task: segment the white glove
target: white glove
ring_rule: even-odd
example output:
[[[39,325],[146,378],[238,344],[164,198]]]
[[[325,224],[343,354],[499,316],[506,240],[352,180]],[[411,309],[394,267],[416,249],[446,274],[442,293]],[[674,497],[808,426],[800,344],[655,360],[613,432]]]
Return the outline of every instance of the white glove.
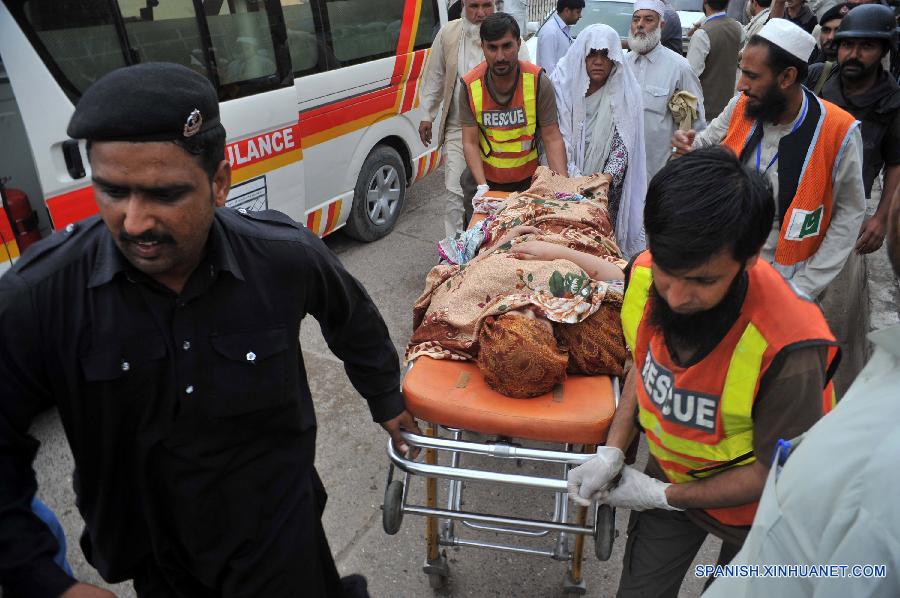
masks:
[[[624,464],[624,453],[616,447],[600,446],[597,450],[596,456],[569,471],[567,479],[568,493],[570,498],[579,505],[590,506],[592,500],[607,489],[612,479],[616,477]]]
[[[613,507],[642,511],[650,509],[683,510],[669,505],[666,496],[666,490],[671,484],[660,481],[630,467],[624,467],[621,471],[622,475],[616,487],[605,493],[598,500]]]
[[[490,189],[489,185],[485,184],[479,184],[476,189],[477,189],[473,199],[478,199],[485,195]]]

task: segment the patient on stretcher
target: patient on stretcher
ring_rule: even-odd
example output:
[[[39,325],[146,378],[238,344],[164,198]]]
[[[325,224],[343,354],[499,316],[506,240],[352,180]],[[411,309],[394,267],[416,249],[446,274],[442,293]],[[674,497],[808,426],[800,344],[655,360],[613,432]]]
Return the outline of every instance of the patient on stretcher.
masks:
[[[490,388],[512,397],[530,397],[545,394],[569,374],[622,375],[626,352],[619,316],[622,301],[624,261],[615,242],[606,207],[607,174],[567,179],[540,168],[530,189],[489,206],[487,218],[469,230],[464,238],[443,240],[439,250],[444,262],[428,272],[425,290],[414,306],[414,331],[406,352],[407,361],[422,357],[475,361]]]

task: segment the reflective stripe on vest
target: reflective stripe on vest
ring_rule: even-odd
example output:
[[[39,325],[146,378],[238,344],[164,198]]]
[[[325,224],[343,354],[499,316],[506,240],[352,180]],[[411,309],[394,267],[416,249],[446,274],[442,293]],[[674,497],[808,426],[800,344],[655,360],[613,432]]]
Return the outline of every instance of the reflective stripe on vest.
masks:
[[[635,346],[638,327],[643,317],[645,307],[649,299],[649,293],[652,282],[652,274],[650,268],[644,267],[632,268],[621,311],[621,318],[626,345],[635,358]]]
[[[482,63],[463,78],[467,85],[473,114],[480,130],[479,141],[487,180],[498,182],[517,182],[531,176],[537,165],[537,152],[534,142],[537,125],[537,84],[541,68],[527,63],[520,63],[520,78],[517,89],[509,106],[497,106],[486,90],[485,76],[487,72],[486,64]],[[501,116],[514,115],[520,109],[525,121],[522,126],[485,125],[485,113],[495,112],[495,108],[504,110]],[[516,98],[521,96],[521,101],[517,103]]]

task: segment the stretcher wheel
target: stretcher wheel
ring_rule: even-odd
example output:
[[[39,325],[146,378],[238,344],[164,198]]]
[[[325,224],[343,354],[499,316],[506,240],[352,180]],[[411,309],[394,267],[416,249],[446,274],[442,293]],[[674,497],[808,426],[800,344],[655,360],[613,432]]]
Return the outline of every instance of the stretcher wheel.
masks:
[[[404,485],[402,481],[398,480],[393,480],[388,485],[385,491],[382,518],[384,531],[389,535],[393,535],[397,533],[401,526],[403,517],[402,504]]]
[[[423,570],[426,574],[431,588],[437,590],[443,588],[447,583],[449,576],[449,565],[445,553],[442,552],[436,559],[431,559],[427,560]]]
[[[429,586],[433,589],[440,589],[445,586],[447,581],[447,577],[436,573],[429,573],[428,576]]]
[[[615,525],[615,510],[607,504],[598,504],[596,512],[594,531],[594,540],[595,554],[598,559],[602,561],[607,561],[611,555],[616,534]]]

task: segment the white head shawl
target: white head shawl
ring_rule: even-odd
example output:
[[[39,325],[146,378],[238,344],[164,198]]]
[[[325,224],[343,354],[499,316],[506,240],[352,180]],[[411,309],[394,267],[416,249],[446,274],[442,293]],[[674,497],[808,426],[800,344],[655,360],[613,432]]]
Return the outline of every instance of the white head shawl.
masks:
[[[628,164],[624,181],[617,219],[614,225],[618,244],[626,258],[630,258],[646,248],[643,226],[643,213],[647,184],[643,118],[642,94],[640,86],[624,59],[619,35],[609,25],[590,25],[581,31],[565,55],[559,62],[551,77],[556,93],[559,125],[566,147],[569,175],[574,176],[593,173],[583,173],[585,148],[586,95],[590,82],[584,61],[592,50],[607,50],[608,58],[614,62],[614,68],[604,86],[605,92],[612,95],[614,124],[628,151]]]

